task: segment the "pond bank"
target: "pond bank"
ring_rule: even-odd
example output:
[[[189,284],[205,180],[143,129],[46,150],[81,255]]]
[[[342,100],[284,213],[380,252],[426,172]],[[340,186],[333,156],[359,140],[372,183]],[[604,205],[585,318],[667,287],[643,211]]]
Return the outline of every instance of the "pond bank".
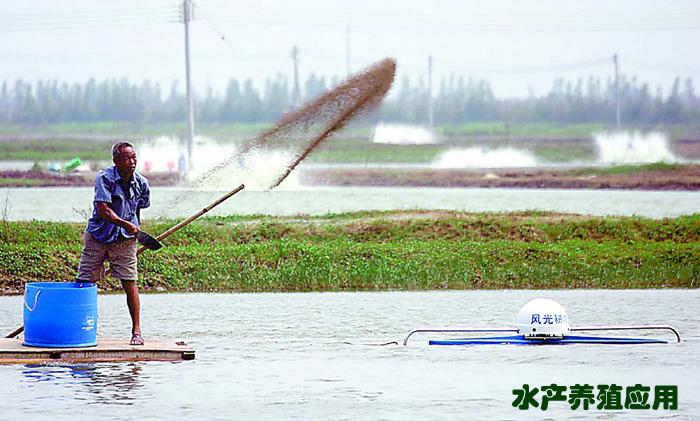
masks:
[[[156,292],[185,291],[227,291],[246,292],[475,289],[658,288],[696,288],[700,272],[700,215],[655,220],[635,217],[604,217],[532,212],[498,214],[445,211],[395,211],[288,217],[259,217],[245,216],[215,217],[198,220],[167,239],[161,251],[144,253],[139,260],[141,290]],[[85,224],[46,222],[2,222],[0,226],[0,294],[21,294],[25,282],[70,281],[76,272],[81,247],[80,236]],[[155,234],[165,231],[177,221],[145,221],[143,230]],[[102,291],[119,291],[119,283],[110,278],[99,284]]]
[[[650,164],[651,165],[590,168],[522,168],[500,169],[414,169],[376,168],[306,169],[302,171],[301,179],[304,184],[311,185],[393,187],[463,187],[508,188],[563,189],[607,189],[630,190],[673,190],[696,191],[700,190],[700,165],[684,165]]]

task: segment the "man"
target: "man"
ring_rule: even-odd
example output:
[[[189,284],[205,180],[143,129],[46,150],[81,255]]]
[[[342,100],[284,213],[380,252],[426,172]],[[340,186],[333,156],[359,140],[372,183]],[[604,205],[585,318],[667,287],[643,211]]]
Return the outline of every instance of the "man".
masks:
[[[93,212],[83,236],[84,243],[77,275],[77,282],[95,282],[103,276],[103,263],[109,259],[112,276],[120,280],[127,297],[127,303],[132,322],[132,330],[131,345],[143,345],[144,341],[141,334],[140,321],[140,300],[136,282],[138,278],[137,267],[137,244],[135,236],[139,231],[140,209],[150,207],[150,189],[146,178],[135,172],[137,160],[133,145],[127,142],[119,142],[112,147],[113,161],[115,165],[99,172],[96,177],[93,207]]]

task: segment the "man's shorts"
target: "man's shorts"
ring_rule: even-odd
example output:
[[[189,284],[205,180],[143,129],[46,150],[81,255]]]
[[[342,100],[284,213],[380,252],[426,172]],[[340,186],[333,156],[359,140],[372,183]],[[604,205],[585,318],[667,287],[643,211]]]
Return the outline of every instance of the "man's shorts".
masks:
[[[136,251],[137,253],[137,243],[136,238],[125,239],[117,242],[107,244],[99,242],[89,233],[86,230],[83,235],[84,244],[78,269],[77,280],[85,282],[96,282],[104,278],[104,263],[107,259],[110,263],[110,266],[113,277],[120,280],[138,280]]]

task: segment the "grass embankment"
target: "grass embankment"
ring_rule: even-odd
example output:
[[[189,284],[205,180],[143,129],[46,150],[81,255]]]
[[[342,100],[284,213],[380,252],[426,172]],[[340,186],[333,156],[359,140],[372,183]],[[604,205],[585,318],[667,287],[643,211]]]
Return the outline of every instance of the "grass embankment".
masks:
[[[77,138],[65,138],[57,139],[52,137],[28,139],[19,138],[12,138],[0,139],[0,160],[19,161],[68,161],[77,157],[86,162],[98,162],[108,160],[111,146],[117,139],[88,140]]]
[[[541,213],[485,214],[433,211],[377,212],[292,218],[270,217],[245,217],[209,218],[196,221],[165,240],[166,247],[160,251],[143,253],[139,262],[142,289],[153,291],[320,291],[531,288],[654,288],[667,287],[696,288],[700,270],[700,214],[661,220],[637,218],[607,218]],[[80,234],[83,224],[37,222],[0,222],[0,293],[21,293],[24,282],[71,280],[76,272],[81,247]],[[174,221],[147,221],[145,231],[159,233],[171,226]],[[105,290],[119,290],[118,283],[111,279],[100,285]]]
[[[700,165],[655,163],[649,164],[605,167],[571,168],[474,169],[470,170],[419,168],[347,168],[339,167],[302,169],[300,179],[303,184],[312,185],[395,187],[440,187],[521,188],[586,189],[661,190],[673,190],[696,191],[700,190]]]
[[[445,124],[436,126],[436,132],[444,136],[477,136],[566,137],[586,137],[593,133],[616,130],[613,124],[591,123],[565,124],[553,123],[517,123],[501,121],[475,122],[457,124]],[[0,135],[44,134],[48,133],[70,135],[78,133],[108,136],[113,135],[119,136],[162,135],[184,135],[186,131],[186,122],[168,123],[138,124],[106,121],[102,122],[81,122],[33,125],[0,125]],[[275,123],[214,123],[197,121],[197,133],[210,136],[233,136],[257,134],[265,130]],[[668,125],[625,127],[625,130],[638,131],[655,131],[670,132],[673,138],[696,137],[700,131],[700,126],[696,125]],[[366,137],[373,131],[369,123],[360,121],[343,130],[358,136]]]

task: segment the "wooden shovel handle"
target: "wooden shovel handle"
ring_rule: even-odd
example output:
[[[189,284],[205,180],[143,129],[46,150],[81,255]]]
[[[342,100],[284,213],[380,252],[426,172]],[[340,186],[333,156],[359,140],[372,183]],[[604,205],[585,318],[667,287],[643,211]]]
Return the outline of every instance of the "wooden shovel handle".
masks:
[[[218,205],[240,191],[245,187],[243,183],[233,190],[227,193],[198,212],[187,219],[177,224],[155,238],[159,241],[171,235],[178,230],[182,228],[192,222]],[[147,248],[142,247],[137,250],[137,255],[141,254]]]

